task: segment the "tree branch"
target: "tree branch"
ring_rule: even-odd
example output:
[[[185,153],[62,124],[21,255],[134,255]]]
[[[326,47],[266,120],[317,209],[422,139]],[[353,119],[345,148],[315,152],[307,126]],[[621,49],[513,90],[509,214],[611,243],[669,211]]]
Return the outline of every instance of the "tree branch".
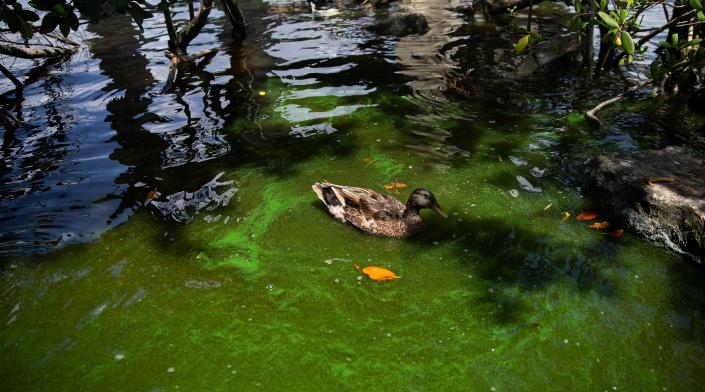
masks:
[[[629,94],[634,92],[644,87],[653,82],[652,80],[648,79],[628,89],[627,91],[612,98],[602,102],[590,110],[588,110],[585,114],[588,119],[591,120],[598,125],[602,125],[602,122],[596,117],[596,113],[602,109],[622,99]]]
[[[24,85],[23,85],[21,81],[14,76],[8,69],[1,64],[0,65],[0,73],[1,73],[7,77],[8,79],[12,81],[16,88],[16,94],[18,97],[22,95]]]
[[[53,47],[39,48],[24,48],[0,43],[0,54],[27,59],[32,59],[64,56],[72,53],[73,49]]]
[[[212,8],[213,0],[201,0],[198,12],[194,18],[190,20],[187,24],[180,29],[176,35],[177,46],[185,52],[185,49],[188,45],[200,32],[205,25],[209,14]]]

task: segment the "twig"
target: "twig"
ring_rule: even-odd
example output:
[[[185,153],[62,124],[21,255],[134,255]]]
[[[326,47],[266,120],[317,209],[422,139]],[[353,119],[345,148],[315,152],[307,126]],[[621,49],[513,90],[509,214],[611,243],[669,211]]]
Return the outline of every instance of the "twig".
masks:
[[[654,82],[649,79],[643,81],[636,85],[631,87],[627,91],[616,96],[612,98],[602,102],[590,110],[585,113],[586,117],[594,122],[598,125],[602,125],[602,122],[596,117],[596,113],[602,109],[622,99],[629,94],[638,90]]]

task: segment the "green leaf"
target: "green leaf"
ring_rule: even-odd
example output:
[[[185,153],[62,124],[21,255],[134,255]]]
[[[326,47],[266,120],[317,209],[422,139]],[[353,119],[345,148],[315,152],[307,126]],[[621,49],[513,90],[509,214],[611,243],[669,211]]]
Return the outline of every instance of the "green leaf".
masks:
[[[79,27],[79,22],[78,18],[75,13],[71,12],[66,19],[69,26],[73,31],[77,31]]]
[[[700,10],[702,9],[702,4],[700,0],[690,0],[689,4],[690,4],[691,7],[695,9]]]
[[[672,45],[669,43],[665,41],[659,41],[658,45],[661,47],[668,49],[672,48]]]
[[[605,24],[606,25],[611,28],[616,29],[620,26],[619,25],[616,20],[615,20],[610,16],[604,12],[600,11],[599,10],[598,14]]]
[[[701,11],[698,11],[696,15],[697,15],[698,19],[702,21],[705,21],[705,12],[704,14],[703,10],[699,10]]]
[[[29,2],[30,5],[35,8],[42,11],[51,11],[54,7],[60,3],[60,0],[33,0]]]
[[[48,12],[43,18],[41,23],[40,32],[45,34],[48,33],[53,32],[56,28],[60,20],[60,18],[57,14],[53,12]]]
[[[628,32],[624,31],[621,32],[622,46],[623,48],[628,55],[630,55],[634,54],[635,48],[634,43],[631,36]]]
[[[59,23],[59,28],[62,34],[66,37],[69,35],[70,31],[70,27],[68,22],[67,19],[63,18]]]
[[[517,52],[521,52],[522,51],[527,47],[529,42],[530,37],[529,33],[521,38],[519,40],[514,46],[514,47]]]
[[[678,45],[679,37],[677,33],[675,33],[671,35],[671,42],[673,46],[674,46]]]

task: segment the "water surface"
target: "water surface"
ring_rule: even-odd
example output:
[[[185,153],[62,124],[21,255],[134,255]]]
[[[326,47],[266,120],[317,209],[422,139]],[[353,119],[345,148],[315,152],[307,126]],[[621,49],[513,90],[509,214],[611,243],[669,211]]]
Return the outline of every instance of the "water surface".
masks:
[[[481,21],[470,21],[442,6],[410,1],[400,7],[426,14],[431,28],[427,35],[398,38],[374,35],[363,28],[380,16],[360,8],[314,16],[306,11],[277,12],[249,3],[250,37],[242,47],[233,44],[219,10],[191,49],[223,48],[209,63],[189,74],[172,93],[161,94],[167,70],[162,53],[166,38],[157,21],[147,23],[143,34],[125,18],[86,27],[87,48],[64,63],[54,65],[28,90],[23,105],[24,124],[3,148],[0,216],[3,265],[0,280],[0,373],[6,390],[616,390],[698,390],[705,378],[702,272],[630,233],[615,239],[572,219],[562,222],[562,212],[578,213],[592,203],[579,189],[580,162],[598,151],[640,149],[665,143],[645,115],[628,109],[603,130],[590,130],[579,115],[586,105],[612,93],[611,87],[593,89],[575,69],[551,70],[510,85],[512,100],[506,103],[461,100],[444,93],[447,71],[485,65],[495,50],[512,50],[510,41],[491,32]],[[329,218],[309,187],[320,179],[384,191],[384,185],[396,181],[409,184],[396,196],[404,200],[415,186],[431,189],[451,216],[447,220],[424,211],[425,231],[411,240],[373,238]],[[388,267],[403,278],[388,282],[372,282],[355,270],[352,263]],[[154,189],[162,194],[145,207],[145,200]],[[532,183],[528,192],[517,176]],[[185,19],[183,6],[176,19]]]

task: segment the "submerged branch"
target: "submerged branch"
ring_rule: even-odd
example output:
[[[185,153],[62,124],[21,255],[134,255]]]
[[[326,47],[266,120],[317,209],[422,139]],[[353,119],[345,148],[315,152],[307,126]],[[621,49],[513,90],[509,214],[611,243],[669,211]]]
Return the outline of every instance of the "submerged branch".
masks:
[[[654,81],[650,80],[645,80],[638,84],[630,88],[625,92],[605,101],[602,102],[590,110],[585,113],[586,117],[598,125],[602,125],[602,122],[596,117],[596,113],[606,107],[624,98],[629,94],[634,92],[652,83]]]

